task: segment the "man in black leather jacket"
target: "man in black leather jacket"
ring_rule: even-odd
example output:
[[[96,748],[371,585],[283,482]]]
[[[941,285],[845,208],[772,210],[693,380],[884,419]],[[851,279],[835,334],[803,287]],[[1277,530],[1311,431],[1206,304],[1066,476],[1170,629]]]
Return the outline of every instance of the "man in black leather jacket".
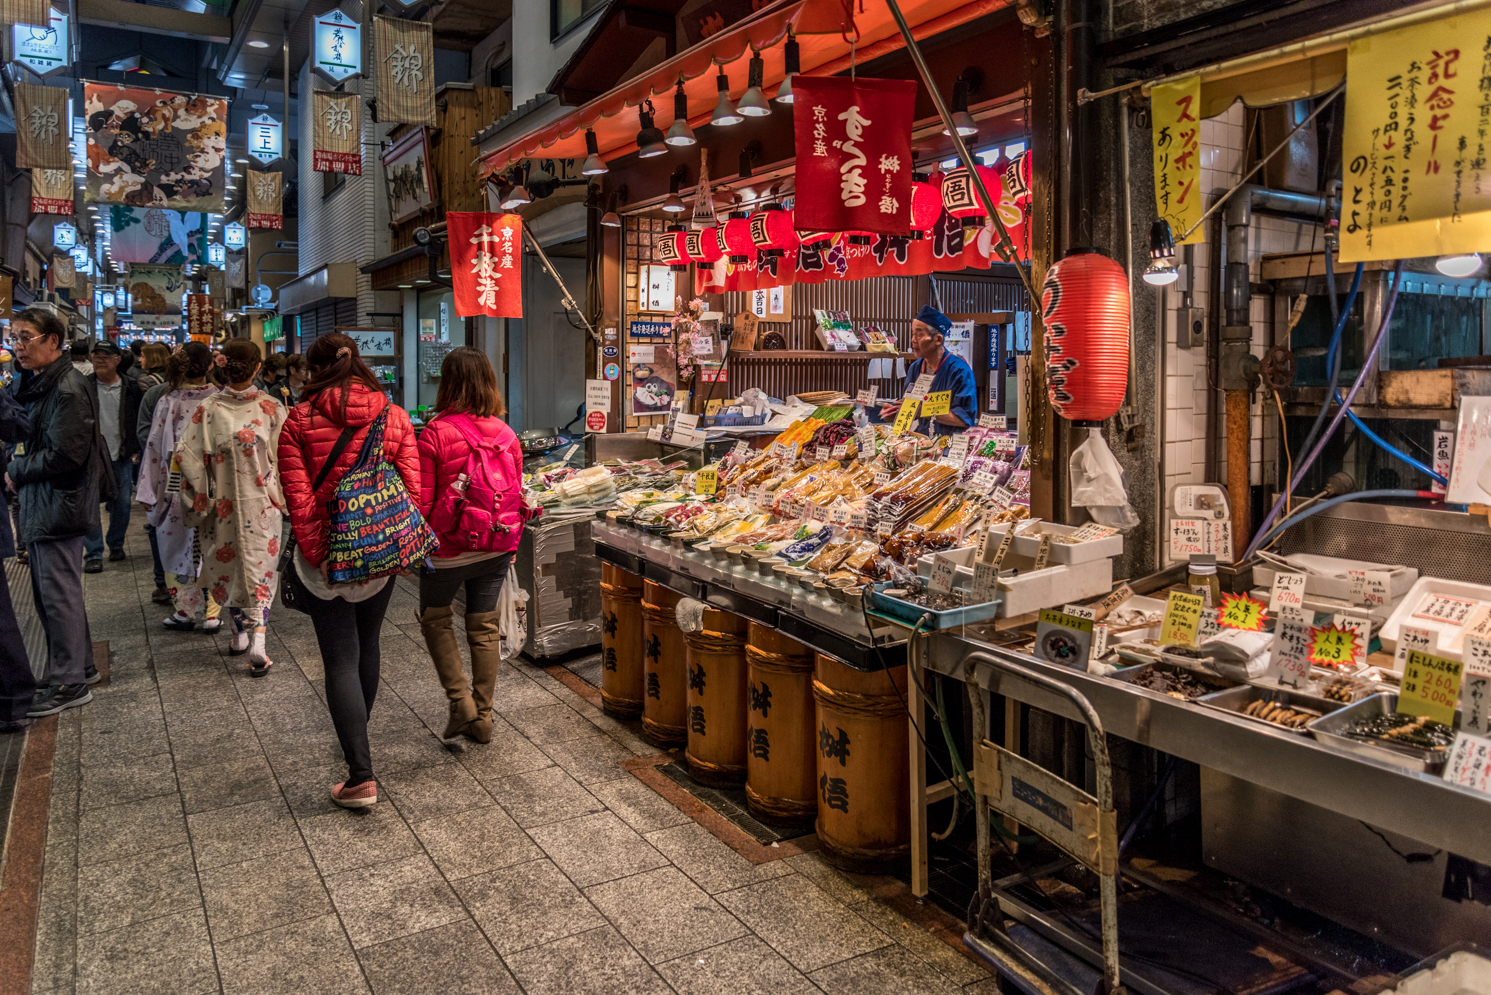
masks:
[[[20,365],[41,374],[17,399],[31,409],[31,428],[26,441],[19,446],[5,474],[6,486],[20,494],[21,541],[28,550],[34,596],[47,638],[49,687],[38,691],[28,714],[33,717],[51,714],[92,700],[86,680],[91,666],[91,639],[84,604],[82,581],[83,537],[98,524],[100,499],[110,500],[117,491],[106,448],[99,433],[96,400],[85,377],[74,368],[65,347],[66,327],[53,312],[33,307],[12,320],[12,332]]]
[[[23,637],[19,627],[4,570],[0,568],[0,733],[16,731],[29,722],[27,714],[33,703],[35,683]],[[28,416],[10,388],[0,388],[0,443],[9,444],[21,443],[28,437],[30,429]],[[8,509],[0,508],[0,561],[15,556],[16,550]]]

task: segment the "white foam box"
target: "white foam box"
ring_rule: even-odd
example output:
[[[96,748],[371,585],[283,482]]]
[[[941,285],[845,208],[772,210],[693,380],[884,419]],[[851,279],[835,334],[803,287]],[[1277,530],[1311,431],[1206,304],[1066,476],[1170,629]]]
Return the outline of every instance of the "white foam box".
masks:
[[[1395,652],[1400,631],[1403,626],[1417,627],[1435,632],[1437,642],[1433,654],[1457,661],[1462,660],[1464,632],[1482,609],[1491,608],[1491,586],[1422,576],[1409,590],[1399,603],[1379,633],[1384,649]],[[1465,624],[1458,625],[1443,621],[1414,617],[1435,594],[1475,602],[1476,606],[1468,610]]]
[[[1060,564],[1086,563],[1101,558],[1109,558],[1123,554],[1123,537],[1119,532],[1104,538],[1072,544],[1052,541],[1050,562]],[[1029,535],[1018,531],[1011,549],[1012,553],[1033,559],[1037,554],[1040,543],[1040,535]],[[1078,531],[1077,527],[1042,521],[1039,532],[1060,536],[1069,535]],[[1002,536],[1012,525],[1018,528],[1023,522],[997,524],[990,527],[990,532]]]
[[[1350,602],[1351,586],[1348,571],[1354,570],[1387,572],[1389,576],[1389,598],[1395,602],[1404,596],[1419,578],[1416,568],[1304,553],[1291,554],[1290,559],[1319,574],[1306,573],[1306,593]],[[1271,589],[1276,575],[1283,570],[1265,561],[1254,567],[1254,581],[1260,588]]]
[[[1020,569],[1014,577],[1001,577],[998,587],[1001,604],[996,617],[1011,617],[1107,594],[1112,589],[1112,560],[1106,557],[1075,563],[1056,564],[1041,570],[1033,570],[1034,560],[1013,551],[1007,556],[1004,567]],[[958,567],[955,582],[958,587],[972,587],[974,547],[963,547],[921,557],[916,565],[919,576],[930,577],[934,555],[941,555],[953,560]],[[1035,541],[1032,552],[1040,544]]]

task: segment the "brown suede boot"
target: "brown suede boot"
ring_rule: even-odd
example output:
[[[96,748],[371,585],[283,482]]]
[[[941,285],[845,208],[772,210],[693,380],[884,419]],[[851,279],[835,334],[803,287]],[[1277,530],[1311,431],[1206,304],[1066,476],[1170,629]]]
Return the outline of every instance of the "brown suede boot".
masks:
[[[472,694],[477,714],[466,733],[480,743],[490,743],[493,728],[492,713],[495,681],[501,661],[500,650],[500,637],[498,623],[499,611],[482,613],[466,612],[465,623],[472,664]]]
[[[449,719],[442,738],[449,739],[464,731],[477,716],[477,709],[468,686],[453,627],[453,613],[451,607],[430,607],[421,612],[419,619],[423,635],[435,666],[436,671],[449,699]]]

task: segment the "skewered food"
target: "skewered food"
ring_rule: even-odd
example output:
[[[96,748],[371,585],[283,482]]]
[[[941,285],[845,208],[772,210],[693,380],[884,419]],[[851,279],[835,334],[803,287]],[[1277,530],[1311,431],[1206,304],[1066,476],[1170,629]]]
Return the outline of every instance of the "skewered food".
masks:
[[[1316,713],[1296,709],[1263,699],[1250,703],[1244,710],[1244,713],[1288,728],[1300,728],[1320,715]]]
[[[1450,727],[1426,717],[1408,715],[1400,713],[1384,713],[1362,717],[1345,730],[1343,734],[1354,739],[1382,741],[1433,750],[1444,750],[1454,742],[1454,730]]]

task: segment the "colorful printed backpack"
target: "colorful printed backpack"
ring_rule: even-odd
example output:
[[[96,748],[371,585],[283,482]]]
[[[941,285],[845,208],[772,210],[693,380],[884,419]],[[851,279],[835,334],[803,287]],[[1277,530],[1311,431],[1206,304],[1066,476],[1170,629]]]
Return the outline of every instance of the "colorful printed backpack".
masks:
[[[329,550],[326,561],[328,579],[334,584],[354,583],[422,568],[427,557],[438,547],[439,540],[419,511],[395,466],[385,457],[384,438],[388,410],[386,406],[370,425],[357,463],[341,478],[327,504],[329,516]]]

